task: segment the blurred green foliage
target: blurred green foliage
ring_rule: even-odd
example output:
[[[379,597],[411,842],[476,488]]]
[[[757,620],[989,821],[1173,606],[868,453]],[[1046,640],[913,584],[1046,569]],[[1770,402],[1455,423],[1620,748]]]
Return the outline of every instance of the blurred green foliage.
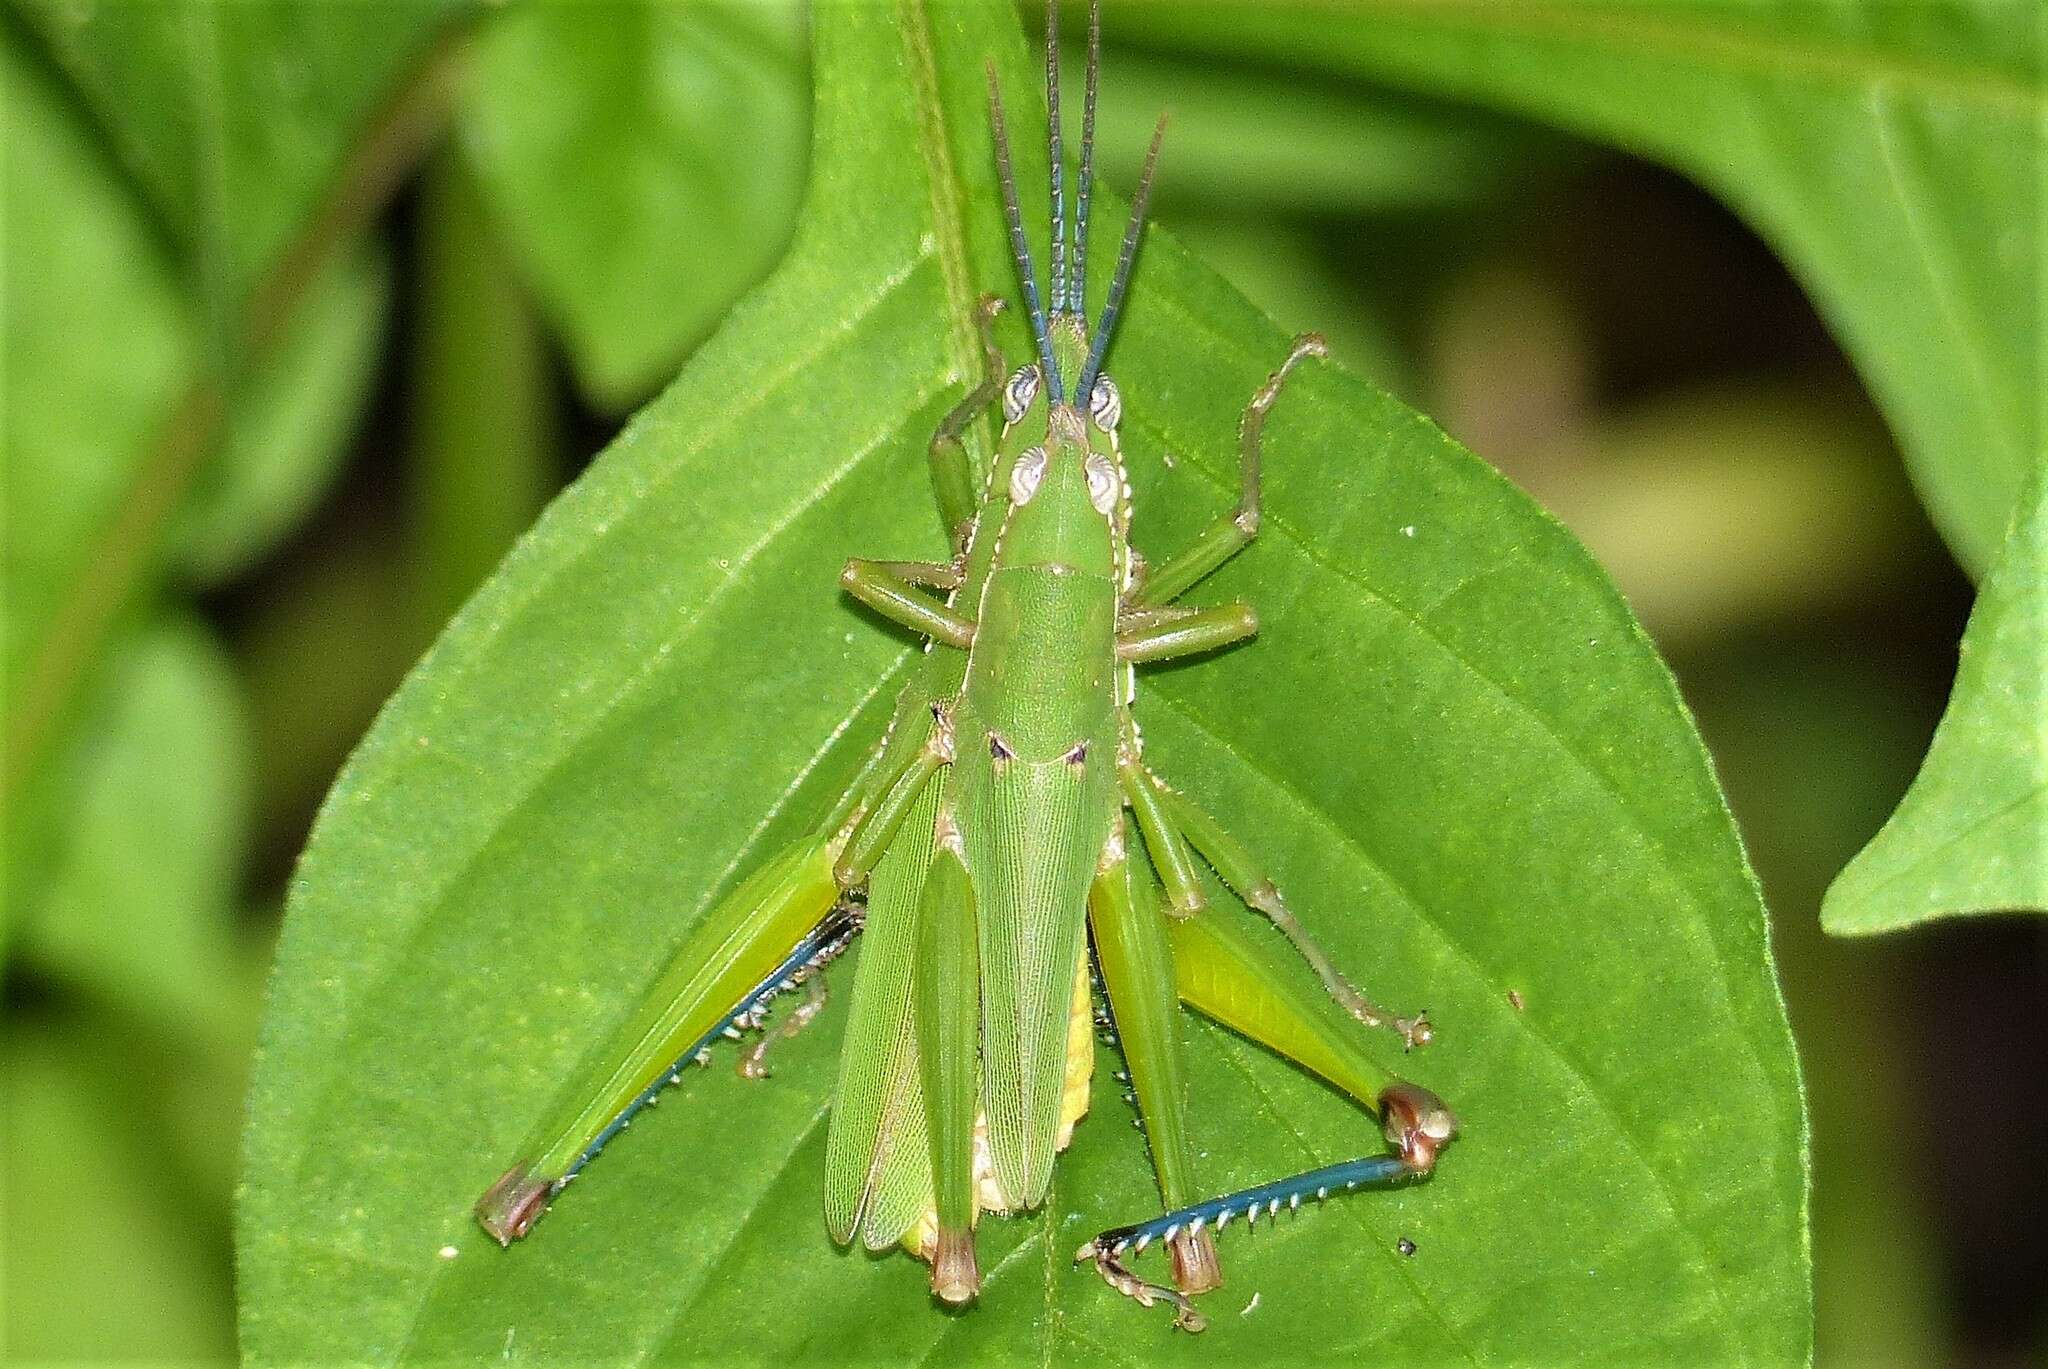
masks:
[[[1206,4],[1142,0],[1130,7],[1129,31],[1186,51],[1262,59],[1310,71],[1375,78],[1514,110],[1659,160],[1694,177],[1744,215],[1800,275],[1895,427],[1931,515],[1967,567],[1980,571],[1995,553],[2024,479],[2045,457],[2035,390],[2042,337],[2039,222],[2009,211],[2034,200],[2039,171],[2026,150],[2037,136],[2044,100],[2039,13],[2004,0],[1816,5],[1803,0],[1584,0],[1568,4],[1416,5],[1400,0],[1341,0],[1328,6],[1237,0]]]
[[[786,246],[801,187],[809,121],[802,13],[796,6],[713,0],[686,5],[628,4],[602,7],[551,0],[517,8],[481,35],[457,136],[492,204],[493,223],[525,266],[532,289],[556,324],[585,394],[602,410],[622,414],[652,396],[715,325],[739,289],[762,278]]]
[[[0,29],[4,108],[5,905],[0,1350],[8,1359],[225,1359],[234,1352],[227,1205],[274,912],[320,792],[411,660],[621,414],[660,387],[791,238],[810,107],[801,24],[786,7],[737,3],[316,4],[12,0]],[[2004,0],[1496,5],[1111,4],[1104,174],[1126,189],[1156,106],[1174,107],[1159,214],[1285,326],[1329,331],[1341,359],[1429,411],[1566,519],[1616,576],[1698,707],[1764,881],[1814,1111],[1817,1337],[1822,1357],[1874,1361],[2048,1344],[2038,1302],[1960,1326],[1950,1290],[1976,1232],[1935,1201],[1911,1155],[1927,1125],[1913,1044],[1945,1029],[1923,967],[1959,937],[1998,951],[2007,992],[2040,1000],[2039,934],[2005,924],[1934,928],[1899,946],[1841,945],[1813,934],[1820,892],[1905,788],[1943,695],[1964,596],[1911,496],[1987,589],[1942,739],[1883,862],[1907,863],[1950,831],[1958,794],[2007,823],[1989,861],[2036,881],[1941,899],[1939,912],[2039,901],[2041,756],[2039,686],[2048,633],[2015,491],[2044,458],[2038,407],[2043,245],[2026,152],[2043,111],[2039,25]],[[1904,448],[1910,491],[1882,424],[1773,261],[1695,194],[1616,156],[1615,149],[1663,161],[1739,212],[1806,288]],[[2036,1131],[1946,1139],[1960,1148],[2040,1145]]]

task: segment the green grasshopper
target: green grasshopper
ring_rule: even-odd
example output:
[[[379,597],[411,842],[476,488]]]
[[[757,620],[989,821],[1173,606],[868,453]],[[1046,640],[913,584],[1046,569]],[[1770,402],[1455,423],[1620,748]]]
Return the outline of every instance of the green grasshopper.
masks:
[[[984,298],[978,321],[988,374],[943,420],[930,446],[935,494],[955,552],[947,563],[849,561],[841,584],[858,602],[926,638],[925,655],[872,756],[823,824],[764,864],[709,912],[602,1054],[599,1085],[567,1103],[477,1204],[480,1224],[509,1246],[620,1129],[718,1040],[763,1026],[771,999],[804,984],[806,1000],[741,1059],[742,1073],[760,1076],[767,1047],[823,1008],[822,968],[862,935],[828,1141],[823,1205],[831,1237],[879,1251],[900,1244],[931,1264],[931,1289],[948,1305],[973,1301],[980,1286],[973,1232],[980,1214],[1025,1212],[1044,1202],[1054,1162],[1088,1105],[1097,981],[1148,1141],[1166,1213],[1091,1239],[1075,1256],[1139,1303],[1171,1302],[1178,1326],[1201,1327],[1189,1297],[1221,1283],[1212,1232],[1341,1189],[1427,1177],[1457,1124],[1434,1094],[1388,1076],[1359,1044],[1358,1024],[1391,1028],[1411,1047],[1430,1039],[1425,1017],[1397,1018],[1368,1002],[1317,948],[1243,844],[1149,767],[1132,711],[1137,665],[1217,650],[1255,634],[1251,605],[1183,606],[1178,599],[1252,540],[1259,528],[1261,429],[1292,371],[1325,347],[1304,335],[1243,411],[1240,502],[1175,558],[1149,566],[1129,542],[1132,500],[1118,441],[1122,397],[1102,368],[1139,245],[1165,121],[1154,130],[1105,303],[1090,332],[1084,306],[1100,33],[1099,4],[1091,6],[1085,112],[1071,241],[1064,202],[1055,5],[1046,7],[1051,256],[1046,310],[1023,228],[1000,89],[989,71],[992,132],[1011,245],[1031,323],[1036,359],[1009,371],[992,333],[1001,300]],[[1176,1010],[1182,1002],[1302,1065],[1378,1113],[1391,1151],[1198,1203]],[[1249,906],[1266,916],[1319,977],[1326,994],[1299,987],[1265,944],[1207,906],[1198,856]],[[962,438],[992,405],[1003,419],[992,460],[975,461]],[[1125,1262],[1156,1240],[1170,1252],[1171,1286],[1138,1278]]]

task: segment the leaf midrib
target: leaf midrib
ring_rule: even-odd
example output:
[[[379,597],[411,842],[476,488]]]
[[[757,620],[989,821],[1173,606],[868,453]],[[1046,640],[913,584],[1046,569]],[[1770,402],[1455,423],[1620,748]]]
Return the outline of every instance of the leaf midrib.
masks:
[[[1948,833],[1914,857],[1862,891],[1861,898],[1870,901],[1910,875],[1917,873],[1985,829],[2001,822],[2017,810],[2048,797],[2048,783],[2036,783],[1990,811],[1977,815],[1960,827]]]
[[[2003,408],[1993,390],[1992,367],[1986,362],[1987,344],[1982,335],[1982,316],[1959,306],[1957,291],[1950,273],[1940,268],[1920,206],[1925,200],[1908,193],[1892,129],[1896,116],[1883,84],[1874,84],[1868,92],[1867,102],[1875,144],[1885,173],[1885,182],[1896,203],[1930,293],[1951,334],[1959,342],[1977,409],[1987,434],[2007,449],[2009,459],[2018,455],[2020,435],[2006,430],[2000,419]]]

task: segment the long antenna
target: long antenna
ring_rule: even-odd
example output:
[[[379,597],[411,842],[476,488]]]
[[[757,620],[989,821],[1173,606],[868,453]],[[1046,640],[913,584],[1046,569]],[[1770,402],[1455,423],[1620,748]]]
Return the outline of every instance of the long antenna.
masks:
[[[1038,350],[1049,403],[1056,405],[1062,401],[1062,391],[1026,236],[1023,229],[1002,102],[994,64],[990,62],[986,68],[990,97],[992,128],[1002,194],[1007,217],[1013,255],[1020,277]]]
[[[1168,120],[1162,113],[1155,128],[1132,204],[1131,215],[1122,241],[1118,262],[1087,360],[1077,384],[1075,395],[1083,398],[1090,394],[1106,351],[1128,282],[1143,227],[1157,159]]]
[[[1096,111],[1100,37],[1100,0],[1091,0],[1090,7],[1081,162],[1077,190],[1077,203],[1072,268],[1068,284],[1068,311],[1085,318],[1085,290],[1090,198],[1093,174],[1093,143]]]
[[[1057,315],[1067,308],[1067,286],[1065,249],[1067,230],[1063,193],[1064,156],[1061,124],[1058,55],[1058,0],[1048,0],[1046,7],[1046,29],[1045,48],[1050,184],[1050,266],[1049,289],[1053,314]]]

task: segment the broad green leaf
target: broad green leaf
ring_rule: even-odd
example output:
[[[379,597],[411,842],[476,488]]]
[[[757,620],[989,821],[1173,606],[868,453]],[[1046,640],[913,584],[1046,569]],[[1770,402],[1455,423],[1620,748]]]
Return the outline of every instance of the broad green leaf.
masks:
[[[406,81],[430,59],[435,41],[472,0],[382,0],[374,4],[305,4],[284,0],[154,0],[150,3],[79,4],[71,0],[19,0],[21,9],[106,130],[122,161],[169,226],[220,340],[229,340],[243,308],[293,246],[346,170],[351,152]]]
[[[2042,439],[2034,399],[2043,338],[2040,312],[2017,302],[2035,300],[2044,251],[2036,171],[2044,95],[2038,7],[2009,0],[1961,0],[1935,5],[1797,0],[1552,0],[1517,4],[1454,0],[1261,0],[1251,5],[1157,1],[1113,13],[1119,32],[1375,79],[1501,106],[1668,163],[1729,202],[1779,251],[1816,300],[1895,429],[1929,513],[1966,567],[1981,572],[1995,552]]]
[[[1829,931],[1848,935],[1887,931],[1950,914],[2008,910],[2048,911],[2048,471],[2035,478],[1997,560],[1984,581],[1960,647],[1960,663],[1949,703],[1918,775],[1886,825],[1830,886],[1821,913]]]
[[[802,184],[806,130],[800,7],[727,0],[670,4],[536,0],[493,21],[482,35],[460,125],[463,140],[499,213],[498,222],[565,337],[581,383],[600,406],[624,411],[651,394],[740,294],[764,276],[786,246]]]
[[[846,606],[833,587],[845,555],[939,552],[924,476],[927,434],[976,368],[970,320],[977,290],[1011,287],[983,106],[983,59],[992,58],[1027,130],[1038,63],[1006,5],[820,6],[814,184],[793,254],[523,541],[394,697],[332,791],[293,886],[254,1089],[238,1239],[243,1351],[253,1360],[971,1360],[1680,1358],[1720,1363],[1803,1359],[1811,1342],[1802,1097],[1757,894],[1711,772],[1670,678],[1607,580],[1558,525],[1419,415],[1331,367],[1304,371],[1269,425],[1267,532],[1213,590],[1256,597],[1267,626],[1254,646],[1146,679],[1147,754],[1258,848],[1339,960],[1386,1001],[1430,1008],[1443,1040],[1399,1065],[1453,1100],[1467,1129],[1432,1181],[1222,1240],[1228,1286],[1205,1339],[1180,1337],[1067,1262],[1086,1233],[1157,1209],[1147,1161],[1106,1073],[1041,1215],[983,1223],[984,1299],[960,1317],[934,1308],[918,1265],[833,1250],[822,1229],[819,1183],[840,1008],[781,1052],[772,1084],[743,1085],[723,1057],[604,1155],[522,1247],[500,1252],[470,1221],[474,1197],[710,900],[775,843],[815,819],[880,727],[912,650]],[[1145,547],[1173,548],[1231,498],[1237,411],[1286,348],[1286,338],[1163,233],[1150,237],[1116,352]],[[1198,1178],[1218,1189],[1378,1147],[1368,1119],[1294,1071],[1219,1031],[1190,1024]],[[1043,203],[1043,164],[1024,158],[1027,203]]]
[[[137,1012],[185,1029],[237,1032],[244,1025],[222,987],[243,974],[234,916],[250,788],[248,726],[231,667],[210,635],[193,623],[166,622],[136,632],[114,650],[68,746],[49,768],[50,801],[62,818],[43,833],[42,877],[20,902],[19,954],[46,975],[107,995]]]

